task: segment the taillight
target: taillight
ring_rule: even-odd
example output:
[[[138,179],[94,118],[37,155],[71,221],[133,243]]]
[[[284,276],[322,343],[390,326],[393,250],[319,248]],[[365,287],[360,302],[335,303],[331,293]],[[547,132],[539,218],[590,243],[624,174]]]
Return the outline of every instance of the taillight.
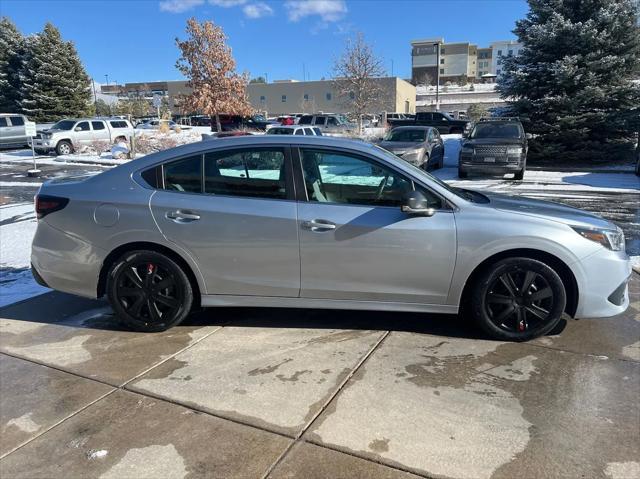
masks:
[[[44,195],[36,195],[34,199],[37,218],[41,219],[45,216],[56,211],[62,210],[68,203],[70,199],[60,197]]]

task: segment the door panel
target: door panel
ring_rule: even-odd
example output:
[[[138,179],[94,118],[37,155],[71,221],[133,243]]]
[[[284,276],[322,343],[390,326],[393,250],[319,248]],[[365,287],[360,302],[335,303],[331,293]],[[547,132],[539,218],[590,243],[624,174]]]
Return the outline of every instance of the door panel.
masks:
[[[433,217],[411,216],[401,211],[402,198],[416,188],[411,179],[373,159],[352,153],[303,147],[300,151],[300,169],[303,173],[302,186],[307,201],[300,202],[298,210],[300,233],[301,277],[301,297],[312,298],[414,302],[441,304],[446,301],[455,263],[456,247],[456,235],[454,215],[437,195],[420,188],[427,198],[429,206],[440,210]]]
[[[160,229],[167,239],[187,250],[198,264],[205,281],[207,294],[274,296],[298,297],[300,285],[300,265],[296,203],[290,194],[292,181],[288,151],[283,148],[256,148],[252,150],[218,151],[188,158],[164,165],[164,186],[168,189],[155,192],[150,201],[151,210]],[[204,156],[204,166],[197,160]],[[194,157],[198,167],[193,167]]]
[[[339,205],[308,202],[299,204],[301,267],[302,274],[301,297],[316,298],[417,302],[441,304],[446,301],[455,263],[456,245],[456,232],[453,212],[437,212],[433,217],[412,217],[395,208]],[[304,221],[321,220],[335,225],[335,229],[322,229],[313,232]]]

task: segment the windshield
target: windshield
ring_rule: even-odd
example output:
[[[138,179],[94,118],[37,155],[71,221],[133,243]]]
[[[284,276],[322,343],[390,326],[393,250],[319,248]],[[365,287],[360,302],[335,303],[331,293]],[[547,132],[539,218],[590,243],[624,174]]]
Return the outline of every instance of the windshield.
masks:
[[[262,115],[254,115],[252,118],[253,121],[257,121],[262,122],[267,121],[265,117]]]
[[[71,120],[61,120],[54,124],[51,128],[51,130],[71,130],[76,123],[75,121]]]
[[[515,123],[504,123],[500,124],[496,123],[481,123],[476,124],[470,136],[471,139],[498,138],[521,138],[521,129],[519,125]]]
[[[274,127],[276,128],[270,128],[266,133],[271,134],[290,135],[294,133],[294,130],[289,128],[280,128]]]
[[[336,115],[337,120],[339,124],[346,124],[348,123],[348,119],[343,115]]]
[[[383,139],[384,141],[399,142],[424,142],[426,139],[426,129],[395,129],[388,132]]]

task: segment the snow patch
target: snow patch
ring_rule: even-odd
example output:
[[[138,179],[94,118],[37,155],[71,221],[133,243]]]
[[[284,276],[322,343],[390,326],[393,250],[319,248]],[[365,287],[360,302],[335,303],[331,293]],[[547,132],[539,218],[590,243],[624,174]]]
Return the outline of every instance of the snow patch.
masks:
[[[173,444],[164,446],[156,445],[140,448],[129,449],[121,460],[105,473],[100,476],[101,479],[120,479],[124,477],[134,477],[138,479],[155,479],[160,477],[174,479],[184,478],[187,474],[187,470],[185,462],[183,458],[178,452]]]
[[[608,463],[606,467],[604,472],[606,476],[612,479],[631,479],[640,477],[640,463],[633,461],[628,461],[626,462],[616,462]]]
[[[7,427],[12,426],[16,427],[22,431],[28,433],[33,433],[38,431],[42,427],[34,421],[31,417],[33,413],[31,412],[23,415],[18,418],[15,418],[8,421],[6,425]]]
[[[109,454],[107,450],[91,450],[87,455],[88,459],[96,459],[105,457]]]

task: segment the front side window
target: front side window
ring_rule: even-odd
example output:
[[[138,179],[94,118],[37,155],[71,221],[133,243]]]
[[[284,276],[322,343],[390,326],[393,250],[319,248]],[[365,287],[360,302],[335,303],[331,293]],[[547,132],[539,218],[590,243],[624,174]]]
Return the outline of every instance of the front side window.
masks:
[[[326,119],[326,117],[322,116],[317,116],[315,119],[315,125],[320,125],[324,126]]]
[[[337,126],[338,124],[338,122],[336,118],[332,117],[328,117],[327,121],[327,125],[333,126]]]
[[[76,129],[79,129],[79,131],[90,131],[90,127],[88,122],[81,122],[77,124]]]
[[[396,172],[371,160],[353,154],[324,150],[302,149],[301,154],[303,171],[308,200],[313,202],[373,206],[400,207],[406,194],[414,189],[414,185],[411,180]],[[434,207],[439,206],[440,199],[430,193],[426,198],[433,198],[432,202]]]
[[[10,117],[10,118],[12,125],[13,126],[20,126],[24,125],[24,121],[23,117],[19,116],[14,116]]]
[[[93,121],[91,122],[93,130],[104,130],[105,128],[105,126],[103,122],[99,121]]]
[[[182,192],[197,193],[202,193],[202,159],[201,155],[197,155],[180,160],[165,164],[163,168],[164,172],[164,189]]]
[[[287,199],[284,150],[280,148],[262,148],[255,149],[224,151],[216,151],[205,154],[205,177],[204,186],[206,194],[249,197],[280,199]]]
[[[312,122],[313,117],[309,115],[303,115],[299,120],[298,124],[305,124],[310,125]]]

